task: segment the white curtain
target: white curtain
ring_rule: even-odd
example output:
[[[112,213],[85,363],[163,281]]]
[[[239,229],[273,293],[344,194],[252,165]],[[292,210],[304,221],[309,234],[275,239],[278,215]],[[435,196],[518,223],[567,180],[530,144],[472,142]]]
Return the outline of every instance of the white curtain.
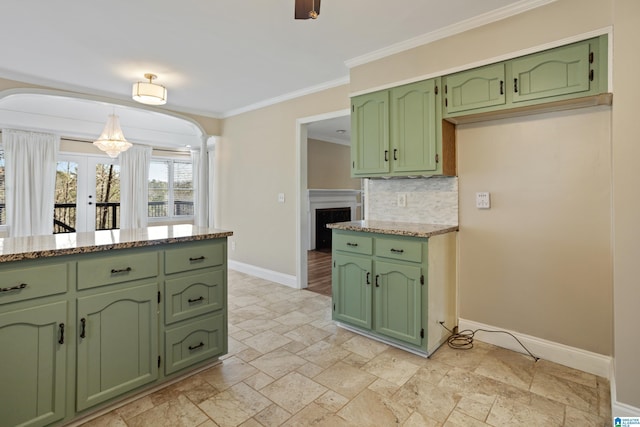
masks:
[[[143,228],[147,226],[148,222],[148,180],[152,151],[151,147],[136,144],[128,150],[120,154],[120,229],[126,229]]]
[[[2,134],[5,156],[5,174],[7,221],[10,237],[21,236],[53,234],[53,225],[57,153],[59,149],[60,137],[56,135],[8,129],[3,129]]]

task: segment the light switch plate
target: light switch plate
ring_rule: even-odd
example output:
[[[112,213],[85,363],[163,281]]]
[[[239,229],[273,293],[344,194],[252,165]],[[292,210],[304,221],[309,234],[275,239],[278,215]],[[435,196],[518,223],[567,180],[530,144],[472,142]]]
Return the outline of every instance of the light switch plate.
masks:
[[[397,206],[400,207],[406,207],[407,200],[407,196],[406,193],[397,193]]]
[[[285,193],[278,193],[278,202],[280,203],[284,203],[285,201]]]
[[[488,192],[477,192],[476,195],[476,207],[479,209],[490,209],[491,205],[490,200],[490,193]]]

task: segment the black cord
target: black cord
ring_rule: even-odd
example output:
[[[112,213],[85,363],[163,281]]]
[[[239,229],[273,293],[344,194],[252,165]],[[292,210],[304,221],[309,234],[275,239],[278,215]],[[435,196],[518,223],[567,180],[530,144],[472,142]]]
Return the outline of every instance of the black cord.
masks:
[[[533,355],[516,336],[509,332],[496,330],[477,329],[473,331],[468,329],[463,331],[455,332],[446,327],[442,321],[439,324],[451,334],[447,341],[450,348],[466,350],[473,348],[474,335],[479,331],[491,333],[501,333],[506,334],[514,338],[527,353],[537,362],[539,358]]]

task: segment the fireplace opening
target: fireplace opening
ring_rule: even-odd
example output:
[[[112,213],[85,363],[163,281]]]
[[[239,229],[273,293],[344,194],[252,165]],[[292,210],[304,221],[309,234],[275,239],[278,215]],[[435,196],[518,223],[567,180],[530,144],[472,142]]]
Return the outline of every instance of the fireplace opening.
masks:
[[[334,208],[316,209],[316,250],[329,252],[331,251],[332,237],[332,230],[327,228],[326,225],[332,223],[351,221],[351,207],[341,207],[339,208]]]

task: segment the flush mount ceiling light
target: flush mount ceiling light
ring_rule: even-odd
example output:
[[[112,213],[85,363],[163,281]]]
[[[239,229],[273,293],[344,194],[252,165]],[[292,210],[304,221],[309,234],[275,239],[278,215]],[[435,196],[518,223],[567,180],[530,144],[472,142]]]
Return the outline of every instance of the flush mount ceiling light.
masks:
[[[101,150],[105,152],[112,158],[116,158],[120,153],[129,149],[133,145],[126,140],[120,127],[118,116],[114,114],[110,114],[106,124],[102,133],[97,140],[92,143]]]
[[[157,76],[153,74],[148,73],[143,75],[149,82],[138,82],[133,84],[132,95],[133,100],[148,105],[164,105],[167,100],[167,89],[161,85],[153,83],[153,80],[157,78]]]

